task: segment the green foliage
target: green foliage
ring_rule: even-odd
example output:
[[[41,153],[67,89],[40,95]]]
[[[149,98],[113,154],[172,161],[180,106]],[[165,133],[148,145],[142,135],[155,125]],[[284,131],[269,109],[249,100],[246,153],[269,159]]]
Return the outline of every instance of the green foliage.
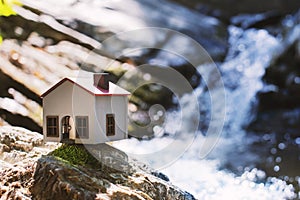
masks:
[[[67,161],[72,164],[75,165],[79,165],[84,166],[89,165],[93,166],[93,165],[98,163],[98,160],[91,155],[85,148],[83,145],[67,144],[63,144],[62,146],[50,153],[50,155],[55,156]]]
[[[16,5],[21,5],[21,2],[18,0],[1,0],[0,3],[0,16],[7,16],[5,17],[12,15],[16,15],[16,13],[13,9],[13,6]]]

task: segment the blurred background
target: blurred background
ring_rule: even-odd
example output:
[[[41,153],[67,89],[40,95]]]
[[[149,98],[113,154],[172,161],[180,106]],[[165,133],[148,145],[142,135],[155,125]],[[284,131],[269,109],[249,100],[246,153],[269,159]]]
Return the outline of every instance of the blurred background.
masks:
[[[130,125],[129,130],[130,140],[113,143],[116,147],[133,154],[137,152],[148,154],[176,140],[185,142],[185,138],[194,138],[189,148],[161,169],[173,183],[192,193],[196,198],[218,199],[222,198],[249,199],[296,199],[300,197],[300,54],[300,0],[278,0],[268,1],[246,0],[193,0],[189,1],[177,0],[158,0],[152,1],[138,0],[64,0],[60,1],[38,0],[24,0],[20,3],[5,1],[14,11],[6,12],[7,8],[1,7],[0,30],[2,41],[0,48],[0,125],[19,126],[42,133],[42,101],[39,96],[50,87],[65,76],[75,76],[79,69],[94,72],[110,72],[114,77],[114,81],[131,92],[129,108]],[[224,126],[213,151],[204,158],[198,156],[203,141],[208,137],[207,132],[212,115],[222,115],[224,109],[211,109],[212,100],[204,76],[211,80],[215,78],[212,70],[216,66],[221,75],[225,90],[212,90],[217,97],[224,98],[223,91],[226,96]],[[139,67],[144,64],[163,69],[170,67],[180,73],[193,89],[177,96],[169,87],[154,83],[145,84],[137,89],[136,82],[155,82],[155,77]],[[164,31],[158,31],[124,37],[117,34],[147,27],[155,27],[166,28],[183,34],[192,40],[186,40]],[[190,41],[196,41],[207,51],[211,59],[202,59]],[[198,59],[197,66],[192,65],[183,55]],[[196,96],[199,106],[196,110],[190,102],[192,96]],[[163,162],[163,156],[158,159],[148,160],[148,164],[156,166],[156,162]],[[194,120],[198,129],[189,133],[189,127]],[[163,50],[169,48],[178,49],[179,55]],[[135,48],[143,45],[153,46],[161,48]],[[195,121],[195,112],[200,113],[200,118]],[[182,116],[183,111],[190,114]]]

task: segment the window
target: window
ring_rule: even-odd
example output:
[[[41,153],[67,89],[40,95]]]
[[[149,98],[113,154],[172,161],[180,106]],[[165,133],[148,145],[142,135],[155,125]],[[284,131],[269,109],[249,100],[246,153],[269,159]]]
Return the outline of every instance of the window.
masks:
[[[76,138],[80,138],[87,139],[89,138],[88,121],[88,116],[76,116]]]
[[[111,136],[115,135],[115,123],[114,114],[107,114],[106,117],[106,134],[107,136]]]
[[[58,120],[58,116],[47,116],[46,119],[47,135],[47,137],[58,137],[59,135]]]

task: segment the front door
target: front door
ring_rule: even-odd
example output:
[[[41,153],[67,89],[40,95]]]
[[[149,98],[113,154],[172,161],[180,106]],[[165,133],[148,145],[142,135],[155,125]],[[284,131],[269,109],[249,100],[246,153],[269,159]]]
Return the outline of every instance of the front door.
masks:
[[[70,132],[71,128],[70,123],[70,116],[65,116],[64,118],[63,116],[62,123],[62,140],[68,140],[70,137]]]

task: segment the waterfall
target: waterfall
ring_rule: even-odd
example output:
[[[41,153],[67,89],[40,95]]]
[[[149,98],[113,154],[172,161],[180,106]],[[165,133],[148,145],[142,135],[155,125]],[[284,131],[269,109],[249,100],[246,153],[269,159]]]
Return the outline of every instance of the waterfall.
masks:
[[[251,138],[246,138],[243,128],[250,122],[257,103],[256,93],[263,88],[262,78],[266,69],[271,63],[283,50],[279,39],[271,35],[267,31],[254,29],[244,30],[230,25],[229,30],[230,36],[229,41],[231,45],[224,63],[219,64],[219,69],[222,75],[226,97],[226,112],[225,121],[222,133],[219,137],[214,149],[204,159],[199,156],[203,144],[210,136],[199,130],[190,146],[183,154],[176,157],[176,160],[166,165],[161,169],[171,180],[175,184],[191,192],[196,198],[203,199],[240,199],[257,199],[258,196],[262,199],[278,199],[291,198],[295,197],[293,186],[277,178],[267,177],[265,172],[256,168],[243,164],[243,162],[250,162],[254,159],[258,159],[256,155],[247,154],[247,144]],[[214,90],[210,91],[206,90],[205,84],[201,84],[194,90],[193,94],[188,94],[179,99],[182,103],[183,107],[176,111],[168,111],[166,119],[166,123],[163,130],[170,133],[168,137],[157,137],[151,140],[141,141],[133,138],[129,140],[114,143],[115,146],[129,153],[135,152],[146,153],[153,152],[174,142],[179,145],[185,141],[183,137],[175,138],[176,127],[182,126],[182,132],[193,120],[193,114],[195,111],[195,107],[189,103],[190,95],[196,95],[198,99],[200,107],[200,113],[204,113],[208,111],[212,100],[208,98],[215,92],[216,97],[221,90]],[[248,166],[242,169],[243,173],[239,176],[222,169],[222,164],[224,160],[230,160],[239,167]],[[147,160],[150,165],[155,166],[155,162],[163,162],[165,154],[157,154],[152,160]],[[207,112],[208,117],[200,116],[200,122],[207,122],[211,117],[212,113]],[[208,71],[209,65],[197,67],[200,72]],[[189,115],[180,118],[181,109],[185,109]],[[185,136],[190,133],[184,132]],[[218,112],[215,108],[213,112]]]

